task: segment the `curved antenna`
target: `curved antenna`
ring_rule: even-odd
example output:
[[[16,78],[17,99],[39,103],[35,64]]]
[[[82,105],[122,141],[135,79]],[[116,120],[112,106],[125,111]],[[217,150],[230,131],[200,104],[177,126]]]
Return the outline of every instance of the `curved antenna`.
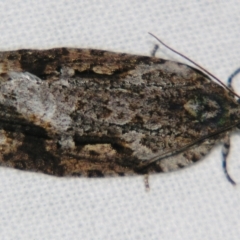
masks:
[[[173,52],[179,55],[190,62],[196,66],[200,69],[202,70],[218,82],[225,88],[235,96],[239,98],[240,98],[240,96],[233,91],[223,83],[222,83],[220,79],[219,79],[207,70],[189,58],[181,53],[175,50],[166,44],[153,34],[149,32],[149,34],[159,41],[161,44]]]

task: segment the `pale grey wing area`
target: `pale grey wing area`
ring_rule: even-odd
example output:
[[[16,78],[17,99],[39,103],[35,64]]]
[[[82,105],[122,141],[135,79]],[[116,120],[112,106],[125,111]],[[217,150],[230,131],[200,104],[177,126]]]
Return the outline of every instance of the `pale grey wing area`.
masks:
[[[224,139],[227,134],[228,136],[228,132],[224,132],[217,136],[206,139],[203,141],[185,149],[182,152],[173,154],[169,154],[170,156],[163,157],[162,159],[156,160],[156,163],[160,166],[164,173],[165,172],[174,171],[191,165],[197,162],[202,160],[217,144],[221,144],[223,143],[220,139]]]

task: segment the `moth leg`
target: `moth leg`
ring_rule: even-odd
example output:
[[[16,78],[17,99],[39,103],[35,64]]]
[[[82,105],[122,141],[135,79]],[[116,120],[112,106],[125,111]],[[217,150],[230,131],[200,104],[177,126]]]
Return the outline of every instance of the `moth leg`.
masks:
[[[144,180],[145,190],[148,191],[150,190],[149,179],[149,175],[147,174],[144,175]]]
[[[159,45],[155,44],[153,50],[151,52],[151,56],[154,57],[155,57],[156,53],[159,48]]]
[[[227,86],[232,90],[233,89],[232,84],[233,79],[237,76],[235,75],[238,75],[240,72],[240,68],[237,69],[229,76]]]
[[[230,135],[228,132],[223,140],[223,146],[222,150],[223,160],[223,169],[228,181],[233,185],[236,185],[236,183],[230,175],[228,171],[228,167],[227,158],[229,153],[230,147]]]

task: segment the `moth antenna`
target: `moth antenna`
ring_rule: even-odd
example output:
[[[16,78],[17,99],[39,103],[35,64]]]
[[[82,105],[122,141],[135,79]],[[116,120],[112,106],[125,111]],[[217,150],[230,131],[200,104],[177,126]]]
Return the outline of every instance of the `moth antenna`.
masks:
[[[155,38],[157,40],[164,46],[173,52],[179,55],[183,58],[190,62],[206,73],[218,82],[225,88],[235,96],[239,98],[240,98],[240,96],[233,91],[227,86],[223,83],[222,83],[220,79],[215,76],[207,70],[189,58],[183,54],[175,50],[166,44],[153,34],[149,32],[149,34]]]

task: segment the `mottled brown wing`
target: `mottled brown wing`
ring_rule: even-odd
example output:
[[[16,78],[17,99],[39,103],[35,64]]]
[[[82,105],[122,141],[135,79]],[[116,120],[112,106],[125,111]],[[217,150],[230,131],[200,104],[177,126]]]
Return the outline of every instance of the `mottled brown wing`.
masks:
[[[0,147],[1,152],[0,161],[1,165],[42,172],[58,176],[71,175],[98,176],[117,174],[122,175],[135,173],[140,174],[171,171],[187,166],[201,159],[223,136],[224,132],[236,124],[239,118],[239,105],[231,95],[224,89],[197,70],[186,65],[161,59],[95,50],[67,49],[62,48],[47,50],[23,50],[12,52],[0,53],[0,71],[1,75],[0,98]],[[192,142],[196,144],[186,149]],[[207,138],[203,141],[195,141],[197,140]],[[152,162],[156,158],[160,160]]]

